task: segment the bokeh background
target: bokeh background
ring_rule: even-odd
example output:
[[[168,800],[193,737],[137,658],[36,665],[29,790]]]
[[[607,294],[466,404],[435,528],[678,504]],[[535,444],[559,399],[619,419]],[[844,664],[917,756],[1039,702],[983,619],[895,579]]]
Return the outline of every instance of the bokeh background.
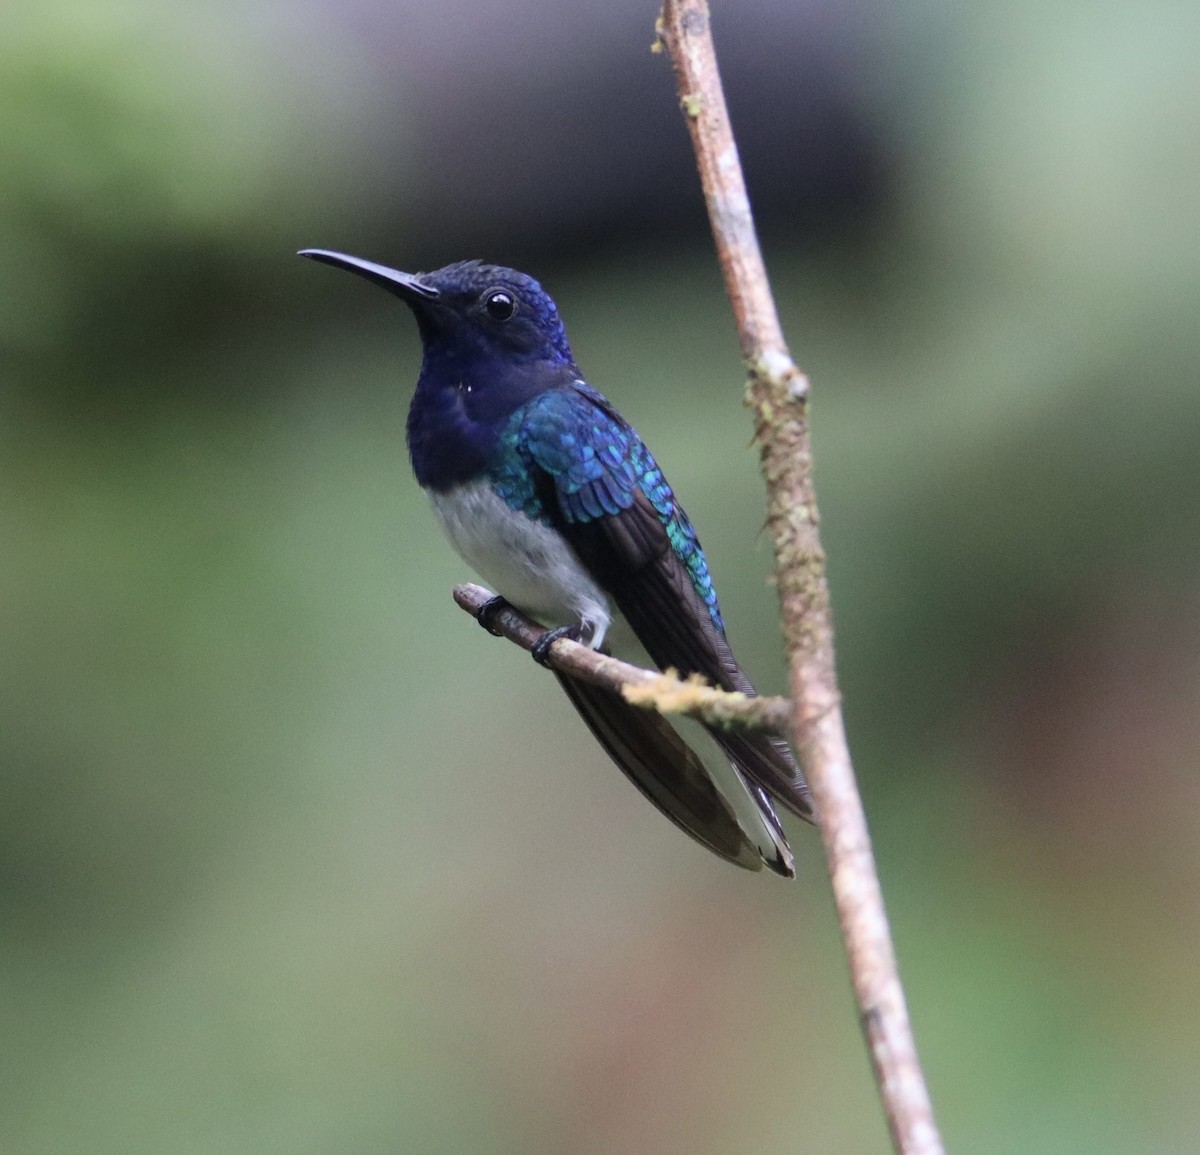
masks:
[[[418,3],[15,0],[0,35],[0,1144],[15,1155],[535,1153],[885,1152],[888,1143],[859,1036],[816,836],[795,828],[801,875],[794,885],[728,868],[669,827],[604,760],[543,671],[473,626],[448,598],[465,571],[438,536],[404,459],[403,420],[420,353],[409,317],[385,294],[292,254],[319,244],[416,270],[473,255],[530,269],[558,296],[584,370],[639,426],[685,500],[709,551],[735,644],[764,689],[782,689],[784,672],[738,357],[666,59],[651,54],[653,4]],[[848,718],[920,1045],[947,1142],[954,1152],[1171,1155],[1200,1151],[1200,84],[1200,6],[1183,4],[718,2],[714,27],[786,330],[815,387],[814,432]]]

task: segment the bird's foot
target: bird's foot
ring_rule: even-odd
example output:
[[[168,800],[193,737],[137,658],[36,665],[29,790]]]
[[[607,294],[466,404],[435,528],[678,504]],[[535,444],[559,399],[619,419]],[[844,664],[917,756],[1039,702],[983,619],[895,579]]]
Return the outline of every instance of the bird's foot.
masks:
[[[549,667],[549,650],[557,640],[564,638],[577,642],[581,641],[584,635],[584,631],[580,625],[568,625],[546,631],[534,644],[531,649],[531,655],[536,662],[545,667]]]
[[[503,597],[498,595],[492,597],[481,606],[476,613],[476,620],[488,633],[498,637],[503,636],[502,631],[496,628],[495,621],[497,614],[511,607],[509,602]]]

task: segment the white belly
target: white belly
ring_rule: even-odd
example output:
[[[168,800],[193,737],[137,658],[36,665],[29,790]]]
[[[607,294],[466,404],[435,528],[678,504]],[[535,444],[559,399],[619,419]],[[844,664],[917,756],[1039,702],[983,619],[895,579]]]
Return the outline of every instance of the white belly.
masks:
[[[612,619],[608,598],[587,573],[574,552],[555,531],[511,508],[483,482],[473,482],[444,493],[429,493],[436,516],[454,548],[476,573],[511,603],[549,625],[583,624],[586,641],[596,648],[601,644]]]

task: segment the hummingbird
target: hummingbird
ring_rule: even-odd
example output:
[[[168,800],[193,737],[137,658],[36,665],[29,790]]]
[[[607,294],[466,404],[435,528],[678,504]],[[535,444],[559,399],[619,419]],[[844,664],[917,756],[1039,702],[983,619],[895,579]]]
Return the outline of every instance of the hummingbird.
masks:
[[[471,259],[416,275],[332,250],[304,249],[299,255],[357,274],[405,302],[415,318],[424,353],[407,420],[407,442],[413,471],[449,541],[461,557],[498,595],[479,618],[507,603],[552,626],[534,648],[533,657],[545,666],[552,642],[563,636],[601,650],[615,621],[623,619],[655,665],[751,696],[756,691],[731,651],[707,560],[695,530],[646,444],[606,397],[586,382],[577,365],[556,305],[533,276]],[[619,693],[553,671],[572,704],[613,761],[662,813],[710,851],[739,866],[794,877],[794,860],[774,803],[812,822],[812,796],[788,745],[776,736],[706,727],[724,755],[706,764],[663,715],[628,704]]]

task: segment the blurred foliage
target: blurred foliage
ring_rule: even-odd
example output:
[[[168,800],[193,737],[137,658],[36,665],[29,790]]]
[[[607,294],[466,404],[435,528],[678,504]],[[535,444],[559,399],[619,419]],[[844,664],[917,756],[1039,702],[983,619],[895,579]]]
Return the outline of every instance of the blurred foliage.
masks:
[[[18,4],[0,40],[0,343],[0,651],[0,1147],[15,1152],[550,1152],[883,1151],[887,1145],[855,1023],[815,837],[795,830],[803,875],[793,887],[733,871],[678,836],[611,769],[534,665],[475,629],[448,599],[464,570],[438,538],[404,460],[402,427],[417,338],[386,296],[293,259],[301,244],[344,244],[399,265],[421,243],[396,84],[420,88],[420,67],[393,76],[353,36],[354,11],[136,5]],[[814,428],[848,713],[918,1035],[950,1149],[975,1152],[1173,1152],[1195,1150],[1200,764],[1200,394],[1200,151],[1199,12],[1165,2],[1134,8],[1007,3],[861,11],[867,67],[853,75],[887,158],[892,199],[859,226],[816,237],[776,214],[765,239],[787,332],[816,385]],[[702,531],[738,650],[768,689],[784,683],[755,460],[737,398],[737,348],[705,238],[681,246],[634,232],[626,243],[560,250],[540,271],[566,314],[581,365],[643,431]],[[416,10],[378,17],[400,53]],[[494,256],[531,240],[495,235]],[[647,55],[619,68],[663,68]]]

